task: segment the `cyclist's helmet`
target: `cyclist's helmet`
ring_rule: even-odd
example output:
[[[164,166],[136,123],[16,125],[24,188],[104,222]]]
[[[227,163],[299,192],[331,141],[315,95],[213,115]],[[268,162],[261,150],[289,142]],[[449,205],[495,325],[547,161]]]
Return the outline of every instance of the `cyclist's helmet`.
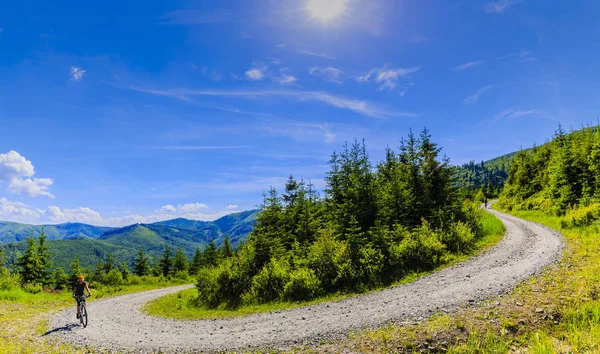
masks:
[[[86,278],[84,276],[80,274],[77,278],[79,279],[77,280],[83,280]]]

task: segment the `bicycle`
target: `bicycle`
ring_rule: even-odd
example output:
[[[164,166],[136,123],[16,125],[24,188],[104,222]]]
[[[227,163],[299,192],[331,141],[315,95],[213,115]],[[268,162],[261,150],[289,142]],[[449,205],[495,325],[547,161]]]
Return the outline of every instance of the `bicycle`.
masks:
[[[79,309],[78,313],[81,325],[85,328],[87,327],[88,321],[88,316],[86,306],[86,300],[85,302],[86,296],[84,295],[77,295],[79,296],[74,296],[77,301],[79,304]]]

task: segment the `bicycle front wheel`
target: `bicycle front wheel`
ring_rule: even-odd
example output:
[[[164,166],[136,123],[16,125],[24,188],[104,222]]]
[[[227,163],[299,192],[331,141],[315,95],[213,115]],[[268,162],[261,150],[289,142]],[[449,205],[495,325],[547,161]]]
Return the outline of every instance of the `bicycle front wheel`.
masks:
[[[88,323],[88,316],[86,307],[85,302],[82,302],[80,305],[80,309],[81,313],[80,318],[81,324],[82,324],[84,328],[86,328]]]

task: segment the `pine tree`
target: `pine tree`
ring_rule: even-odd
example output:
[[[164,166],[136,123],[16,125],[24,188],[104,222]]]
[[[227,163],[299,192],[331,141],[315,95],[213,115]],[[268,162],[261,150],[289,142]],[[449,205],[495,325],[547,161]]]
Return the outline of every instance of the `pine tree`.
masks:
[[[2,248],[0,248],[0,267],[4,267],[6,264],[5,254],[5,250]]]
[[[58,290],[62,290],[66,288],[69,288],[72,283],[71,283],[68,275],[67,275],[62,267],[56,267],[53,274],[54,285],[54,289]]]
[[[80,274],[81,276],[83,271],[80,264],[80,261],[78,257],[75,257],[72,263],[71,264],[71,271],[69,275],[69,279],[71,283],[73,283],[78,280],[77,279]]]
[[[42,264],[39,257],[38,248],[35,241],[34,237],[30,237],[26,239],[28,246],[26,250],[17,260],[18,273],[20,277],[22,284],[34,284],[40,282],[42,279]]]
[[[221,246],[219,250],[219,254],[220,258],[224,259],[229,258],[233,256],[233,249],[230,242],[229,237],[230,236],[226,235],[222,245]]]
[[[101,271],[105,274],[108,274],[112,269],[116,268],[116,266],[114,258],[112,254],[113,253],[108,253],[104,259],[100,266]]]
[[[122,262],[120,267],[121,273],[123,280],[127,281],[128,280],[130,275],[131,275],[131,270],[130,272],[129,266],[126,262]]]
[[[52,283],[52,265],[51,256],[49,252],[48,246],[46,244],[47,237],[44,232],[43,227],[41,234],[38,240],[39,245],[37,248],[40,265],[40,276],[39,282],[44,286],[50,286]]]
[[[198,248],[197,247],[191,263],[189,273],[192,275],[196,275],[200,269],[204,266],[204,261],[202,251]]]
[[[172,264],[171,251],[167,243],[164,248],[162,257],[160,261],[160,270],[162,274],[164,277],[168,277],[171,273],[172,269]]]
[[[217,264],[218,258],[218,250],[214,241],[213,239],[204,249],[202,259],[203,257],[204,263],[208,266],[214,266]]]
[[[181,246],[177,249],[173,262],[173,271],[174,273],[186,271],[188,267],[187,260],[182,247]]]
[[[144,276],[150,274],[151,270],[151,265],[150,267],[149,259],[145,252],[143,248],[140,248],[136,257],[134,261],[133,272],[135,275],[140,276]]]

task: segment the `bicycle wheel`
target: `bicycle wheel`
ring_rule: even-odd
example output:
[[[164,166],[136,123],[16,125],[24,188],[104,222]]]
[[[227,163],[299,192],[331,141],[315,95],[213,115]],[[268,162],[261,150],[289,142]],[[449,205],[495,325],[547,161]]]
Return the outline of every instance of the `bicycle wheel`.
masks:
[[[84,328],[86,328],[88,323],[88,316],[86,307],[85,302],[81,302],[80,306],[80,310],[81,314],[80,315],[80,321]]]

